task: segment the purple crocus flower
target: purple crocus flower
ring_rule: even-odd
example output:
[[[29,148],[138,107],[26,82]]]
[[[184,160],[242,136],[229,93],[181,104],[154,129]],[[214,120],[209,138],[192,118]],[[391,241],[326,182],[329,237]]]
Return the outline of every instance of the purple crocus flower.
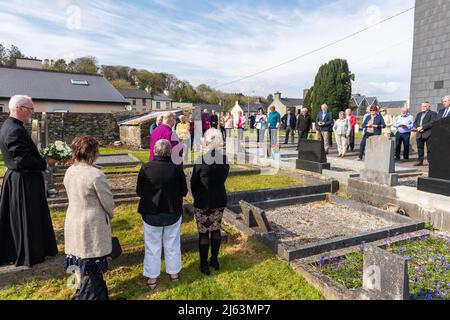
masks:
[[[325,257],[323,256],[321,257],[319,262],[320,266],[323,266],[325,263]]]

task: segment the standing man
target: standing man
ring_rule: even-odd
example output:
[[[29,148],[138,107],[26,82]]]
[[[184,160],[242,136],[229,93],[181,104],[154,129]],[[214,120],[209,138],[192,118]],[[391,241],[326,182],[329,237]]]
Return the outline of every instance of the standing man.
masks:
[[[427,149],[427,158],[429,162],[430,157],[431,145],[432,127],[437,118],[437,113],[430,110],[431,106],[429,102],[425,101],[421,106],[422,112],[418,114],[415,120],[413,127],[417,129],[417,133],[416,137],[418,150],[418,163],[414,166],[423,166],[424,156],[424,147],[426,143]]]
[[[351,127],[351,130],[348,141],[348,146],[347,150],[349,150],[352,152],[354,151],[355,145],[355,130],[357,122],[357,119],[355,115],[353,114],[351,109],[350,108],[346,110],[346,115],[347,119],[349,119]]]
[[[43,174],[47,167],[47,163],[41,156],[36,146],[23,125],[31,119],[34,111],[33,100],[27,96],[18,95],[11,98],[9,104],[10,116],[4,123],[0,130],[0,147],[6,165],[8,169],[4,178],[0,201],[0,265],[14,263],[16,267],[23,266],[31,267],[44,261],[46,256],[55,256],[58,252],[54,231],[46,197]],[[49,165],[55,165],[55,160],[49,160]]]
[[[293,145],[294,141],[295,132],[297,121],[297,120],[291,109],[288,109],[288,110],[287,114],[283,116],[282,121],[282,123],[285,127],[285,140],[284,144],[288,144],[289,136],[291,136],[291,142]]]
[[[222,132],[223,141],[226,141],[226,137],[225,122],[225,116],[224,112],[221,112],[220,114],[219,123],[221,134]]]
[[[217,129],[218,129],[219,123],[219,118],[215,111],[213,109],[212,114],[210,118],[211,127]]]
[[[205,109],[202,114],[201,116],[202,124],[202,128],[203,134],[204,136],[205,132],[211,128],[211,121],[210,116],[207,109]]]
[[[296,130],[298,131],[299,138],[298,136],[298,146],[297,150],[299,150],[301,140],[306,140],[308,139],[309,131],[311,130],[312,126],[312,120],[310,115],[309,114],[309,110],[306,108],[302,108],[297,120]]]
[[[255,128],[256,122],[256,118],[255,113],[251,113],[251,114],[248,119],[249,123],[249,130],[250,134],[253,134]]]
[[[279,113],[276,110],[275,106],[270,107],[269,120],[269,127],[270,145],[272,146],[277,144],[278,142],[278,130],[280,126],[281,122],[281,117]]]
[[[396,159],[400,161],[400,155],[402,144],[403,144],[404,149],[403,156],[405,161],[409,160],[410,142],[410,138],[412,129],[414,125],[414,120],[413,116],[409,112],[409,108],[406,106],[402,108],[402,112],[394,121],[393,127],[397,129],[396,138]]]
[[[436,120],[440,120],[447,117],[450,117],[450,96],[445,96],[442,100],[444,108],[440,110],[438,114],[438,119]]]
[[[150,130],[150,134],[152,134],[156,128],[162,124],[163,118],[162,116],[161,116],[157,118],[155,123],[151,125]]]
[[[150,138],[150,162],[154,160],[154,148],[157,142],[162,139],[167,140],[171,142],[172,149],[179,144],[178,137],[177,139],[176,133],[171,132],[175,122],[175,116],[172,112],[168,111],[163,114],[163,120],[161,125],[157,127],[153,133]]]
[[[317,127],[316,134],[316,140],[320,139],[324,141],[325,151],[328,155],[330,147],[330,130],[332,130],[333,124],[333,117],[331,112],[328,112],[328,107],[325,103],[321,106],[322,111],[318,113],[316,120]]]

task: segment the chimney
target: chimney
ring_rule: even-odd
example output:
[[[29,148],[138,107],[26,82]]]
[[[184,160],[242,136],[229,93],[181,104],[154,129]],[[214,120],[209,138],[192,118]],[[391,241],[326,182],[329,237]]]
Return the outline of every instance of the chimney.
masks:
[[[23,58],[20,58],[16,59],[16,67],[21,68],[33,69],[42,70],[43,68],[42,60],[36,59]]]
[[[281,100],[281,92],[276,92],[274,95],[274,100],[278,101]]]
[[[305,99],[308,94],[310,90],[311,89],[304,89],[303,92],[303,98]]]

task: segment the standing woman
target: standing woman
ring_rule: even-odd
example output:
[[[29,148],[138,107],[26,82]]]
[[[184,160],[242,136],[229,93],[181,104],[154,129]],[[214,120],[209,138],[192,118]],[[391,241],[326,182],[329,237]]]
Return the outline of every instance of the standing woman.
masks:
[[[64,235],[65,241],[65,252],[67,256],[65,262],[66,271],[74,268],[81,272],[81,286],[77,291],[74,300],[108,300],[108,291],[102,274],[108,270],[107,257],[112,253],[112,240],[111,221],[114,215],[114,204],[113,195],[109,187],[105,174],[93,166],[99,154],[98,150],[99,146],[98,142],[92,137],[78,137],[72,142],[73,165],[68,169],[64,178],[64,184],[69,202],[69,206],[66,215]]]
[[[378,110],[377,106],[372,105],[369,110],[369,116],[365,117],[365,119],[362,125],[365,131],[360,147],[360,151],[358,159],[360,161],[362,160],[365,154],[365,150],[367,139],[373,136],[382,135],[382,129],[386,127],[383,117],[379,113],[378,115]]]
[[[221,133],[222,133],[223,139],[224,141],[226,138],[225,121],[225,116],[224,112],[221,112],[220,115],[219,121]]]
[[[393,125],[393,117],[388,113],[386,108],[381,108],[380,111],[381,116],[382,116],[385,123],[386,127],[382,129],[382,135],[388,138],[391,138],[393,135],[393,129],[392,131]]]
[[[225,119],[225,123],[226,137],[229,138],[230,138],[232,133],[232,129],[234,128],[234,123],[232,114],[229,112],[227,112]]]
[[[257,143],[262,143],[264,142],[265,132],[267,128],[268,119],[263,108],[259,108],[258,110],[258,114],[256,117],[257,140]]]
[[[198,227],[199,237],[200,267],[201,272],[207,275],[210,275],[209,265],[219,271],[220,267],[218,260],[218,255],[221,243],[221,224],[224,210],[227,205],[227,195],[225,185],[230,169],[226,156],[221,152],[223,142],[221,138],[221,133],[217,130],[212,129],[206,132],[203,149],[204,154],[201,160],[194,166],[191,181],[191,188],[194,199],[195,215]],[[211,244],[211,258],[208,265],[208,253]]]
[[[155,157],[153,161],[144,165],[141,170],[138,177],[136,192],[140,199],[138,211],[143,217],[145,245],[144,276],[149,278],[148,285],[152,290],[156,287],[161,271],[161,260],[162,248],[163,246],[166,266],[166,272],[174,282],[178,281],[178,275],[182,268],[180,230],[182,221],[183,199],[188,193],[186,179],[182,166],[174,165],[171,159],[171,145],[168,140],[162,139],[155,144]]]
[[[193,151],[194,142],[195,132],[195,123],[193,115],[194,114],[190,114],[189,118],[190,130],[189,129],[190,133],[191,151]]]
[[[235,120],[235,128],[237,129],[238,149],[240,152],[242,149],[242,143],[244,136],[244,127],[247,121],[246,117],[244,116],[243,115],[241,111],[238,112],[238,116]]]
[[[339,153],[338,157],[345,157],[345,154],[347,150],[348,137],[350,136],[352,128],[351,126],[350,119],[346,117],[345,113],[342,110],[339,114],[339,118],[335,123],[333,128],[338,149],[338,153]]]

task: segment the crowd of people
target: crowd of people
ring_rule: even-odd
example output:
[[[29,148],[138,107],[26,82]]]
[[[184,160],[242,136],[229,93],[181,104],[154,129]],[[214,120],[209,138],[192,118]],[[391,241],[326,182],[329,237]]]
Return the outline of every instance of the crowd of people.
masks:
[[[31,267],[58,253],[57,244],[47,201],[42,172],[46,170],[48,164],[55,165],[55,160],[49,159],[47,163],[42,157],[24,126],[33,116],[34,106],[32,99],[26,96],[14,96],[9,102],[10,116],[0,128],[0,147],[7,168],[2,187],[0,202],[0,265],[10,265]],[[178,281],[182,267],[180,229],[182,222],[183,202],[188,193],[188,183],[182,165],[174,163],[172,155],[179,152],[179,140],[192,139],[192,118],[180,117],[178,123],[174,113],[165,112],[152,130],[150,145],[150,161],[143,165],[138,175],[136,192],[140,199],[138,213],[142,216],[145,246],[144,275],[148,280],[148,285],[152,290],[157,286],[161,273],[161,256],[164,251],[165,271],[173,282]],[[99,153],[99,143],[93,137],[83,136],[74,139],[72,143],[72,164],[65,174],[64,185],[69,203],[64,228],[65,270],[79,270],[81,281],[74,300],[108,300],[108,290],[102,275],[108,270],[108,258],[114,252],[114,241],[112,237],[111,222],[114,217],[114,197],[104,173],[94,166]],[[204,130],[202,154],[194,166],[190,180],[190,188],[194,201],[194,213],[199,234],[198,243],[200,270],[205,275],[211,275],[211,267],[220,270],[219,253],[221,242],[221,224],[224,211],[227,205],[227,193],[225,187],[230,168],[226,157],[223,153],[224,132],[228,136],[231,124],[241,138],[244,126],[248,120],[240,113],[235,120],[228,114],[219,116],[203,112]],[[423,164],[425,144],[429,151],[433,124],[436,120],[450,116],[450,97],[444,97],[443,108],[438,114],[430,110],[429,102],[422,103],[422,112],[414,119],[406,106],[401,115],[393,119],[386,111],[372,105],[363,119],[364,134],[359,159],[363,158],[366,142],[369,137],[384,134],[390,137],[394,135],[397,142],[396,157],[400,159],[400,150],[403,143],[405,160],[409,158],[409,140],[412,128],[416,128],[419,153],[419,165]],[[291,110],[282,118],[273,106],[267,116],[262,108],[252,121],[261,142],[267,130],[271,139],[277,134],[281,124],[286,127],[286,144],[294,131],[299,131],[299,139],[307,139],[312,128],[312,120],[307,108],[303,108],[297,118]],[[339,118],[335,122],[326,104],[316,118],[317,137],[324,141],[325,149],[329,151],[331,132],[335,133],[340,156],[345,156],[346,150],[354,148],[356,119],[351,110],[339,113]]]

